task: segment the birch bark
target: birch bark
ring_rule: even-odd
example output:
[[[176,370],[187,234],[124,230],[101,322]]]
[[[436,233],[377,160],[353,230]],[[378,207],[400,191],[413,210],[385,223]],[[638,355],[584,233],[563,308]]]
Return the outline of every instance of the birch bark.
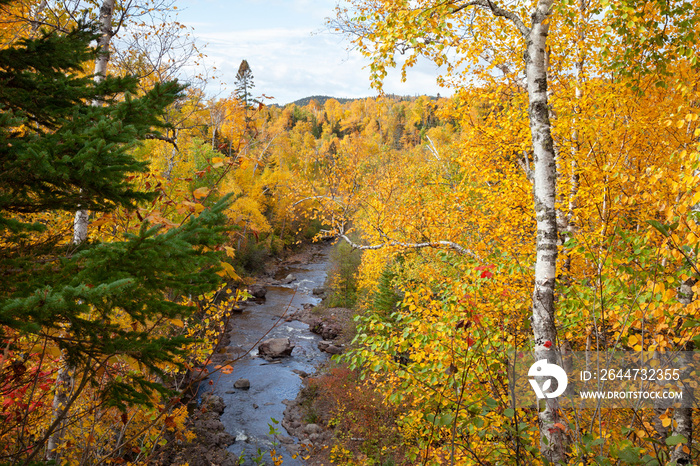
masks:
[[[110,55],[109,50],[110,43],[113,36],[112,23],[115,4],[115,0],[104,0],[101,6],[99,19],[100,31],[100,36],[98,40],[98,50],[99,54],[96,60],[94,71],[95,76],[94,79],[96,83],[100,83],[106,75]],[[73,244],[77,245],[86,240],[88,232],[89,215],[87,210],[80,209],[76,213],[74,221],[74,227]],[[91,104],[94,106],[101,106],[103,102],[96,100]]]
[[[555,322],[554,292],[557,267],[557,229],[555,203],[556,189],[556,167],[547,96],[546,41],[549,28],[548,22],[553,0],[539,0],[532,14],[532,25],[530,33],[526,38],[527,44],[525,55],[528,94],[529,98],[529,117],[534,156],[534,204],[537,226],[535,280],[533,293],[532,326],[535,345],[535,360],[547,359],[556,364],[555,352],[557,337]],[[539,409],[540,449],[544,460],[555,463],[565,462],[565,451],[564,432],[555,425],[562,422],[557,398],[541,400]]]
[[[53,434],[48,438],[46,460],[55,460],[60,465],[60,458],[58,452],[58,448],[62,441],[64,433],[64,428],[62,420],[66,418],[69,399],[74,386],[74,378],[75,368],[70,365],[63,352],[61,359],[61,367],[57,375],[54,397],[52,404],[52,424],[57,420],[61,420]],[[100,36],[98,40],[98,56],[95,63],[94,74],[95,83],[100,83],[106,75],[109,58],[109,46],[113,35],[112,22],[115,5],[115,0],[104,0],[101,6],[99,19],[100,29]],[[76,212],[74,222],[73,244],[78,245],[87,239],[89,219],[89,214],[87,210],[80,209]],[[102,106],[102,101],[96,100],[92,102],[92,106]]]

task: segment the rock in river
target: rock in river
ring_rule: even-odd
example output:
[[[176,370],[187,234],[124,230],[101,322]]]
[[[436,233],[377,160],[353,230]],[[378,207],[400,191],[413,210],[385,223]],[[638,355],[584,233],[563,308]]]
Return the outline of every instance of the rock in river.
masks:
[[[248,292],[255,298],[260,299],[265,298],[267,292],[267,288],[261,285],[252,285],[248,287]]]
[[[332,342],[324,340],[318,342],[318,347],[320,350],[333,355],[342,354],[344,351],[343,347],[334,345]]]
[[[289,338],[285,337],[283,338],[274,338],[263,341],[259,346],[258,350],[260,355],[266,359],[277,359],[290,356],[295,346],[296,345],[291,344]]]
[[[242,378],[237,380],[234,384],[234,388],[239,389],[248,390],[250,387],[250,383],[248,379]]]

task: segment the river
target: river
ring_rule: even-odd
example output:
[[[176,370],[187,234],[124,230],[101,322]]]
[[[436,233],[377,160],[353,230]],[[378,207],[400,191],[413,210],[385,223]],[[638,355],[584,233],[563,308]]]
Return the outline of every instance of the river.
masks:
[[[234,355],[244,353],[262,339],[288,337],[295,346],[291,356],[271,363],[257,355],[257,346],[248,354],[235,363],[231,374],[216,373],[212,375],[214,393],[222,397],[227,407],[220,418],[227,431],[237,439],[228,449],[238,457],[244,456],[243,465],[272,464],[268,451],[272,448],[274,439],[270,434],[270,425],[274,426],[283,437],[289,435],[281,425],[285,407],[283,400],[293,400],[301,389],[302,380],[295,370],[313,374],[317,366],[326,360],[328,355],[320,351],[316,344],[322,339],[311,332],[307,324],[294,320],[287,322],[285,318],[306,304],[318,305],[321,300],[312,294],[313,288],[324,286],[329,262],[329,247],[312,256],[309,263],[289,265],[275,274],[277,279],[293,274],[296,280],[287,285],[267,285],[267,294],[264,300],[246,303],[241,314],[232,316],[234,320],[229,349]],[[275,450],[283,455],[285,466],[303,465],[304,463],[290,455],[284,445],[279,445]],[[241,378],[249,379],[250,390],[234,389],[234,382]],[[260,454],[258,448],[264,455],[261,463],[253,459]]]

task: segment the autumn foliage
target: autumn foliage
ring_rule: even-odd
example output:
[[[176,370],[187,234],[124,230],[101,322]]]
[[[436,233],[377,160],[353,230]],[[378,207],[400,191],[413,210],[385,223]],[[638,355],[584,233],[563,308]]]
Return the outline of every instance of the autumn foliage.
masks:
[[[532,111],[518,21],[529,20],[530,8],[549,2],[511,3],[506,15],[495,2],[355,1],[339,9],[335,26],[356,38],[356,45],[372,60],[371,75],[377,87],[402,50],[407,74],[419,56],[445,66],[442,82],[457,89],[452,98],[382,96],[341,103],[333,99],[280,107],[248,94],[208,100],[203,89],[131,76],[147,61],[143,55],[112,66],[112,77],[97,85],[90,76],[94,30],[74,24],[65,31],[37,28],[29,19],[41,14],[35,1],[4,2],[0,58],[0,165],[0,463],[20,464],[43,460],[48,439],[60,432],[59,459],[70,464],[147,463],[165,448],[191,441],[183,401],[218,342],[246,275],[259,269],[264,259],[312,238],[333,236],[364,252],[355,277],[343,269],[342,280],[356,302],[357,335],[340,368],[318,382],[319,391],[331,400],[329,418],[339,431],[330,459],[339,464],[544,464],[550,438],[560,442],[566,464],[693,464],[700,456],[693,434],[699,420],[697,407],[606,411],[564,410],[547,426],[532,408],[513,406],[509,398],[508,353],[514,348],[538,351],[694,351],[699,340],[698,278],[700,181],[697,45],[692,26],[698,6],[691,2],[565,2],[553,5],[539,24],[547,27],[546,104],[554,153],[556,252],[553,304],[556,336],[538,341],[533,329],[538,234]],[[71,244],[73,212],[90,209],[90,229],[86,244]],[[71,370],[70,404],[56,411],[57,375]],[[347,419],[364,419],[371,428],[351,427]],[[388,422],[375,426],[374,412]]]

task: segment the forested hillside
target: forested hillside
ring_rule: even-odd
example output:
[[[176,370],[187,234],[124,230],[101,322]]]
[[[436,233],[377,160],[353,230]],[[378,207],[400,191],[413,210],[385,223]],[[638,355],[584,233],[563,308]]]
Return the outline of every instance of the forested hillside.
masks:
[[[162,452],[194,440],[186,407],[247,286],[270,258],[279,257],[307,242],[330,238],[362,253],[356,269],[343,269],[344,305],[354,305],[353,344],[316,383],[317,397],[326,397],[328,427],[337,429],[325,457],[334,464],[456,464],[460,465],[609,464],[696,464],[700,459],[697,435],[698,311],[700,179],[696,3],[689,2],[525,2],[499,6],[493,2],[408,2],[355,0],[339,8],[333,26],[350,36],[372,62],[370,74],[379,89],[396,51],[407,52],[409,68],[419,55],[447,68],[442,82],[457,89],[453,98],[379,96],[342,102],[326,97],[280,107],[269,104],[253,82],[254,63],[242,62],[232,95],[211,99],[196,76],[186,86],[176,81],[182,63],[197,61],[196,47],[173,59],[173,42],[154,49],[148,39],[168,31],[187,43],[183,25],[153,16],[163,5],[106,0],[69,11],[66,4],[30,0],[0,1],[0,464],[155,464]],[[589,409],[547,397],[513,400],[514,360],[526,353],[535,361],[566,366],[571,355],[613,352],[649,354],[648,371],[660,368],[661,354],[676,354],[677,369],[663,369],[683,392],[681,401]],[[128,24],[139,25],[130,43],[118,32]],[[614,378],[640,383],[623,366]],[[208,370],[230,372],[236,367],[231,360]]]

